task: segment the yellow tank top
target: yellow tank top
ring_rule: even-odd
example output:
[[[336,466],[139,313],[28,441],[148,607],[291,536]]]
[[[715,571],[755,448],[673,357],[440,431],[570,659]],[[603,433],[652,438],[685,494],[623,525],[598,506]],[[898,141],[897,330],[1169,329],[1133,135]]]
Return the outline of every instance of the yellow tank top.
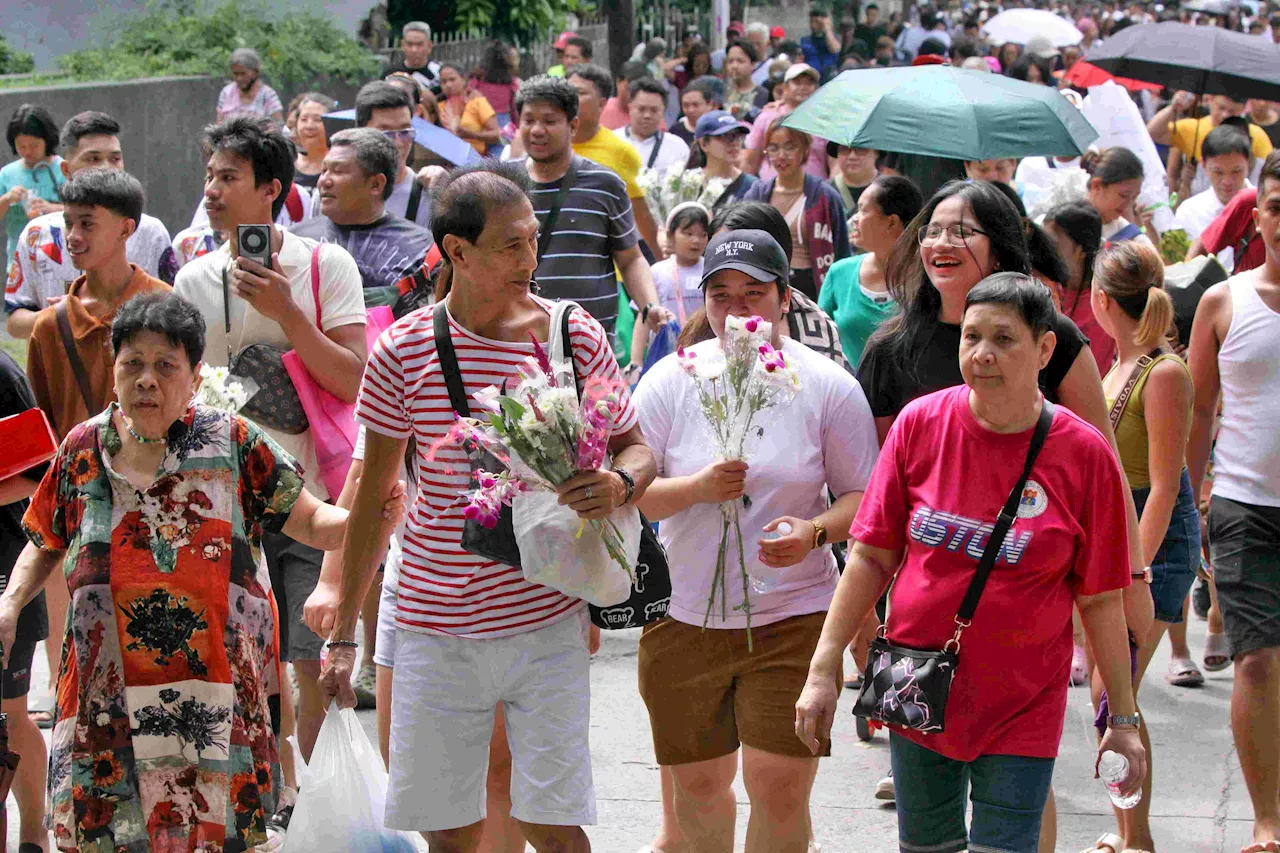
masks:
[[[1179,357],[1171,353],[1163,353],[1155,358],[1141,374],[1115,431],[1116,440],[1122,466],[1131,488],[1150,487],[1149,458],[1149,449],[1142,394],[1147,380],[1154,366],[1164,360],[1174,360],[1190,375],[1185,362]],[[1115,397],[1107,397],[1108,411],[1114,403]],[[1118,364],[1109,371],[1108,376],[1119,368]]]

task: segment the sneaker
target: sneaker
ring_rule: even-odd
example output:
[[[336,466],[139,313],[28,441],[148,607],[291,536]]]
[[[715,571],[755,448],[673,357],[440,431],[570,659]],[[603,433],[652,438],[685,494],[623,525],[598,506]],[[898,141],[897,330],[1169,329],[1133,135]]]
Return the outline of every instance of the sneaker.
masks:
[[[1201,620],[1207,620],[1211,602],[1208,583],[1202,579],[1197,578],[1192,589],[1192,608],[1196,616]]]
[[[896,800],[896,793],[892,771],[877,783],[875,793],[875,799],[882,801],[892,802]]]
[[[372,666],[362,666],[352,684],[357,701],[356,709],[360,710],[376,708],[376,668]]]

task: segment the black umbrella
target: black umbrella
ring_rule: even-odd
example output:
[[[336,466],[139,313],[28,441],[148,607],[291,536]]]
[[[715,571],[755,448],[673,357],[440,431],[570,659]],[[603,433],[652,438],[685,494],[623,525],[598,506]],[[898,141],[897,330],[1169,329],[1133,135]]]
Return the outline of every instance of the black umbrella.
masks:
[[[1219,27],[1166,22],[1128,27],[1089,50],[1084,59],[1116,76],[1156,83],[1202,95],[1227,95],[1238,101],[1249,99],[1280,100],[1280,47],[1268,38],[1228,31]]]

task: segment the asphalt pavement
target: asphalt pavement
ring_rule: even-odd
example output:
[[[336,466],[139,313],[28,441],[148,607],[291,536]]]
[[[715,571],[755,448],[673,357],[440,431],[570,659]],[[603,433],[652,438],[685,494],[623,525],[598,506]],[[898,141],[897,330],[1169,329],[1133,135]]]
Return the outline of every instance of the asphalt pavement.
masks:
[[[1155,774],[1153,826],[1158,850],[1173,853],[1234,853],[1250,839],[1252,812],[1229,729],[1231,670],[1206,675],[1206,685],[1197,689],[1170,687],[1162,678],[1169,659],[1166,643],[1154,661],[1139,700],[1151,728]],[[638,631],[606,632],[601,651],[593,662],[591,743],[600,823],[588,829],[594,850],[604,853],[633,853],[650,841],[660,821],[659,772],[654,760],[647,716],[635,684]],[[869,744],[858,741],[849,709],[853,696],[845,690],[834,733],[833,757],[823,760],[812,797],[814,833],[824,853],[861,853],[896,850],[896,818],[892,807],[874,800],[874,786],[888,769],[888,744],[882,731]],[[1089,848],[1102,832],[1113,831],[1113,820],[1103,785],[1091,777],[1095,749],[1086,729],[1089,696],[1084,688],[1073,688],[1054,781],[1059,811],[1058,851],[1070,853]],[[740,780],[735,785],[739,806],[736,850],[741,850],[750,806]],[[1192,653],[1200,660],[1206,623],[1193,620],[1190,630]],[[17,804],[9,797],[9,850],[17,849]],[[46,684],[43,653],[38,653],[33,685]],[[375,738],[373,711],[359,713],[371,739]]]

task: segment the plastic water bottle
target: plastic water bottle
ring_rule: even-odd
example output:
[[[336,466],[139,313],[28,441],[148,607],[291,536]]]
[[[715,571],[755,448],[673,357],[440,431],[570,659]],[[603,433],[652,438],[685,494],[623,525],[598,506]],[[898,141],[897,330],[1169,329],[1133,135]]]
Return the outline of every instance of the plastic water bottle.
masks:
[[[1120,793],[1121,787],[1129,772],[1129,763],[1123,755],[1108,750],[1103,752],[1098,765],[1098,772],[1106,787],[1113,804],[1119,809],[1132,809],[1140,802],[1142,794],[1140,788],[1127,798]]]
[[[758,594],[764,594],[772,591],[780,585],[780,581],[773,579],[766,580],[749,575],[751,589]],[[793,532],[792,526],[787,522],[780,522],[772,533],[765,533],[763,538],[770,540],[779,539],[789,535]]]

